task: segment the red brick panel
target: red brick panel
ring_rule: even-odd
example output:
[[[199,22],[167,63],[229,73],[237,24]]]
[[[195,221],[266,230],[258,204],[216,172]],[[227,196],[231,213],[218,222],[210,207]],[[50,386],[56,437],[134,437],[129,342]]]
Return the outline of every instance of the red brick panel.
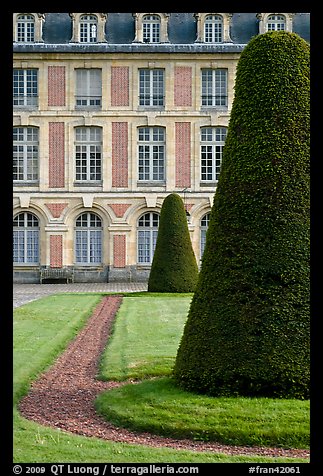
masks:
[[[61,215],[63,211],[67,206],[69,204],[65,203],[45,203],[46,206],[49,210],[53,218],[59,218]]]
[[[48,66],[48,106],[65,106],[65,66]]]
[[[49,124],[49,187],[51,188],[64,187],[65,177],[64,169],[65,165],[64,154],[64,143],[65,139],[64,132],[64,122],[53,122]]]
[[[175,122],[175,159],[176,163],[175,168],[175,183],[176,187],[181,187],[183,188],[191,186],[191,122]]]
[[[132,204],[109,204],[109,205],[112,209],[115,215],[119,218],[123,217],[126,211],[131,205]]]
[[[129,106],[129,67],[125,66],[115,66],[111,68],[111,106]]]
[[[113,122],[112,125],[112,187],[128,187],[128,122]]]
[[[124,235],[114,235],[113,240],[113,266],[116,268],[124,268],[126,265],[126,236]]]
[[[174,106],[192,106],[192,67],[176,66],[174,73]]]
[[[53,268],[60,268],[62,267],[63,257],[63,239],[62,235],[50,235],[50,267]]]

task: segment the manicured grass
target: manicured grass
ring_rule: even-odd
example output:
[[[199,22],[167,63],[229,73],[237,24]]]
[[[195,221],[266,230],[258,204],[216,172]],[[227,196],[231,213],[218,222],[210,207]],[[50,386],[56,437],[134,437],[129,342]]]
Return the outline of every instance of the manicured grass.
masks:
[[[110,421],[119,426],[123,426],[136,430],[147,431],[161,435],[179,438],[187,438],[206,441],[217,441],[225,444],[253,446],[269,446],[291,448],[309,448],[309,401],[261,398],[248,398],[228,397],[216,398],[187,392],[177,388],[171,378],[159,378],[145,381],[138,384],[131,384],[100,394],[96,401],[96,409]]]
[[[21,417],[14,405],[14,463],[53,463],[62,462],[97,463],[101,462],[122,463],[158,462],[163,463],[251,462],[260,463],[305,462],[309,460],[289,458],[274,458],[258,456],[230,456],[205,452],[201,453],[167,448],[154,448],[137,445],[132,445],[110,442],[94,438],[88,438],[75,435],[55,429],[44,427]],[[66,348],[69,342],[85,324],[102,295],[92,294],[62,294],[55,296],[50,296],[23,306],[14,311],[14,398],[15,404],[27,392],[31,381],[52,364],[57,356]],[[149,299],[150,304],[142,303],[149,309],[154,297],[161,297],[157,295]],[[174,296],[174,300],[180,303],[183,296]],[[144,293],[138,293],[138,297],[144,297]]]
[[[187,316],[192,294],[169,294],[149,293],[144,295],[125,298],[119,311],[117,320],[114,326],[113,334],[105,351],[102,355],[99,378],[103,380],[115,380],[122,381],[131,378],[141,379],[152,376],[166,376],[171,374],[177,350]]]

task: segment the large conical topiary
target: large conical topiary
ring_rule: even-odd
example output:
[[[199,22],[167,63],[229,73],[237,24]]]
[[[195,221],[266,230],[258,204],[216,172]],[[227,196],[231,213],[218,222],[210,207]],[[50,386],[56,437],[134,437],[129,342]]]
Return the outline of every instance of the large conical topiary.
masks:
[[[174,376],[178,384],[187,389],[212,395],[254,395],[309,398],[309,324],[310,320],[309,297],[309,135],[310,115],[309,45],[296,34],[285,32],[269,32],[253,38],[241,53],[237,68],[235,94],[224,151],[221,171],[212,209],[198,284],[192,302],[175,363]]]
[[[189,233],[186,215],[184,205],[180,195],[173,193],[166,197],[163,203],[160,216],[158,235],[150,274],[148,284],[148,291],[155,292],[191,292],[195,290],[198,277],[198,268]]]

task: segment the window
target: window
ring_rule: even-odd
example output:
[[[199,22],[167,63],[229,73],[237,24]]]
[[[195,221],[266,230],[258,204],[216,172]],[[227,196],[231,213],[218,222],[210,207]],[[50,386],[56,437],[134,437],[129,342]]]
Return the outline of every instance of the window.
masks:
[[[161,127],[140,127],[138,131],[139,147],[138,153],[139,157],[139,181],[165,181],[165,129]]]
[[[210,217],[210,213],[208,213],[202,217],[200,224],[200,252],[201,260],[204,253],[206,241],[206,233],[209,225]]]
[[[76,181],[84,181],[95,182],[101,180],[102,144],[102,130],[98,127],[77,127],[75,130],[75,149],[76,171]]]
[[[269,15],[267,21],[267,31],[281,31],[285,30],[286,22],[285,17],[282,15]]]
[[[35,20],[33,16],[28,14],[24,14],[26,15],[19,15],[17,18],[17,42],[34,42],[35,40]]]
[[[159,43],[160,41],[160,17],[157,15],[145,15],[143,18],[143,41],[149,43]]]
[[[219,43],[232,42],[230,35],[230,26],[232,17],[232,13],[196,13],[194,15],[197,21],[197,33],[196,42],[215,43]]]
[[[138,42],[153,43],[163,43],[168,42],[168,22],[169,14],[165,13],[134,13],[133,15],[135,19],[135,35],[134,42]]]
[[[202,69],[202,106],[219,107],[228,107],[227,82],[227,69]]]
[[[105,28],[107,17],[107,13],[71,13],[69,14],[72,19],[73,24],[72,29],[72,35],[71,42],[92,43],[99,43],[106,42],[105,33]]]
[[[42,29],[43,23],[45,19],[45,14],[41,13],[13,13],[13,41],[18,42],[32,43],[35,42],[43,42],[42,37]]]
[[[92,108],[94,109],[101,108],[102,88],[101,69],[76,69],[76,108],[80,109],[87,108]]]
[[[223,40],[223,20],[221,16],[219,15],[208,15],[205,17],[204,30],[204,41],[210,43],[215,43],[222,42]]]
[[[37,127],[14,127],[13,132],[13,181],[37,182],[38,178],[39,152],[39,132]]]
[[[16,107],[38,107],[38,69],[13,69],[13,105]]]
[[[142,106],[153,107],[164,106],[164,69],[139,69],[139,105]]]
[[[97,17],[93,15],[82,15],[80,19],[80,25],[79,23],[80,33],[80,42],[90,43],[94,43],[97,42]]]
[[[76,264],[87,265],[92,265],[102,263],[102,223],[100,217],[95,214],[90,212],[86,212],[81,214],[76,220],[75,237],[75,260]]]
[[[151,264],[153,259],[153,255],[155,250],[158,232],[159,220],[159,213],[149,212],[140,217],[138,221],[138,264]]]
[[[223,148],[225,141],[227,130],[225,127],[201,127],[201,181],[206,182],[213,182],[218,180],[220,172],[222,157]]]
[[[256,16],[259,21],[259,34],[263,34],[268,31],[285,31],[292,32],[293,22],[294,13],[257,13]]]
[[[38,218],[31,213],[27,212],[21,212],[13,219],[13,260],[14,264],[22,264],[39,265],[39,223]]]

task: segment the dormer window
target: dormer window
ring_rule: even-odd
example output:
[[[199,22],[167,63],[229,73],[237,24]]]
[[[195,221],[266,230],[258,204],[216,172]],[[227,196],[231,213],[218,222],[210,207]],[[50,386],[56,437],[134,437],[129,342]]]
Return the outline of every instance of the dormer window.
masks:
[[[230,13],[196,13],[194,15],[197,20],[197,35],[196,42],[205,43],[221,43],[232,42],[230,35],[230,25],[232,14]]]
[[[285,31],[292,32],[293,13],[259,13],[256,15],[259,20],[259,35],[269,31]]]
[[[168,42],[168,22],[169,14],[163,13],[133,13],[136,23],[135,25],[136,31],[134,42],[155,43],[163,43]]]
[[[105,33],[105,26],[107,18],[107,14],[103,13],[69,13],[73,21],[73,33],[72,37],[71,42],[82,43],[97,43],[106,42]]]
[[[26,43],[42,42],[42,28],[43,22],[45,18],[44,14],[40,13],[14,13],[13,16],[13,39],[15,42]]]

